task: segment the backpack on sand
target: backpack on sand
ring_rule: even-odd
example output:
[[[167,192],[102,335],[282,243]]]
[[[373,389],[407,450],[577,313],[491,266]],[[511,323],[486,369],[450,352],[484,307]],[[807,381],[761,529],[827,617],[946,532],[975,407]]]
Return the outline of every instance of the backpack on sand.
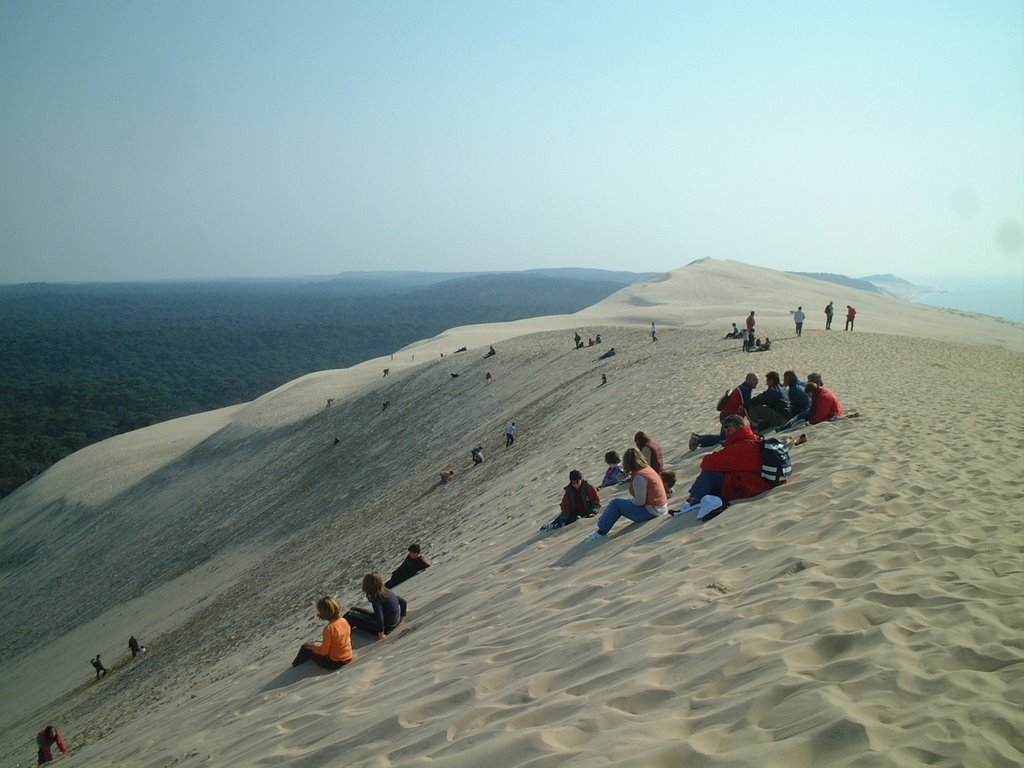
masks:
[[[761,456],[761,477],[774,486],[784,484],[792,471],[789,448],[786,444],[774,438],[760,440]]]

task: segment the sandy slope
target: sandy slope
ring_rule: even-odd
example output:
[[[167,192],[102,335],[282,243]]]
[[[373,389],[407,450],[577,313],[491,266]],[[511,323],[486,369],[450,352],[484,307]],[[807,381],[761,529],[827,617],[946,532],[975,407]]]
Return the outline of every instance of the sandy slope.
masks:
[[[75,745],[70,765],[665,765],[1018,765],[1024,758],[1021,519],[1024,461],[1022,411],[998,406],[1024,396],[1024,328],[1007,323],[897,302],[731,262],[703,262],[618,294],[576,315],[453,330],[356,368],[306,376],[244,407],[170,423],[101,443],[66,460],[0,504],[3,677],[1,765],[27,764],[35,730],[52,719]],[[535,531],[554,511],[569,468],[597,479],[605,449],[625,449],[637,428],[657,436],[685,485],[700,460],[684,446],[691,428],[712,429],[716,396],[750,370],[819,370],[863,419],[809,428],[789,486],[738,504],[706,526],[685,518],[617,526],[608,542],[586,545],[587,521],[548,536]],[[413,607],[407,629],[381,644],[361,639],[360,660],[335,675],[286,666],[298,643],[319,633],[311,605],[321,590],[353,602],[364,570],[393,568],[412,539],[421,541],[435,567],[399,589]],[[746,356],[720,334],[754,307],[776,350]],[[821,331],[820,308],[829,299],[859,307],[857,332]],[[596,364],[597,349],[570,350],[574,329],[620,351],[613,360]],[[87,659],[96,653],[122,661],[108,679],[93,684]],[[802,339],[793,338],[788,311],[800,303],[812,311]],[[131,632],[146,640],[151,652],[134,664],[123,661]],[[516,446],[504,449],[502,429],[513,418],[521,429]],[[466,450],[481,441],[489,461],[471,469]],[[436,471],[450,465],[459,473],[453,485],[436,486]],[[652,318],[663,330],[657,345],[645,336]],[[481,359],[491,342],[499,356]]]

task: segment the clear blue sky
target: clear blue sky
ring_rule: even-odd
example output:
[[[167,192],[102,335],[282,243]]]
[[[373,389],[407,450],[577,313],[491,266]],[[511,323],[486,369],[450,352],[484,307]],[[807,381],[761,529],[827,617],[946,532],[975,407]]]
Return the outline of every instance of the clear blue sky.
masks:
[[[0,0],[0,282],[102,280],[324,274],[355,269],[486,270],[561,266],[668,271],[701,257],[731,258],[779,269],[849,273],[1024,275],[1024,3],[1019,0],[799,2],[402,2],[309,2]]]

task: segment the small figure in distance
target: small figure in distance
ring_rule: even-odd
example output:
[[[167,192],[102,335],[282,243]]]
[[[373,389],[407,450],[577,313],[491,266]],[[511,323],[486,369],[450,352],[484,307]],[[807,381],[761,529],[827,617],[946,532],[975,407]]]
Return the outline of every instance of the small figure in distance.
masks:
[[[847,305],[846,325],[844,330],[852,331],[854,327],[854,323],[856,316],[857,312],[855,308],[851,305]]]
[[[96,671],[96,678],[97,680],[106,675],[109,670],[105,667],[100,659],[100,654],[97,654],[96,657],[91,660],[91,664]]]
[[[606,374],[602,373],[601,376],[601,382],[600,386],[604,386],[608,383],[608,379]]]
[[[317,617],[328,622],[324,628],[321,642],[307,642],[303,644],[292,663],[293,667],[298,666],[310,659],[323,668],[336,670],[352,661],[354,657],[351,641],[351,626],[341,615],[341,606],[334,596],[322,596],[316,603]]]
[[[580,471],[575,469],[569,472],[569,484],[565,486],[563,496],[560,503],[560,513],[555,519],[541,527],[540,531],[551,531],[571,524],[581,517],[593,517],[600,509],[601,503],[598,490],[584,480]]]
[[[484,359],[497,355],[495,349],[493,345],[492,344],[489,348],[489,351],[485,354]]]
[[[673,489],[676,482],[676,474],[674,470],[666,469],[659,474],[666,492],[666,497],[671,497],[673,493]]]
[[[517,430],[516,425],[514,421],[512,421],[509,426],[505,429],[506,447],[511,447],[514,443]]]
[[[594,346],[594,341],[592,337],[590,338],[588,338],[588,342],[587,346]]]
[[[390,402],[391,401],[387,400],[382,403],[382,412],[387,410],[390,405]]]
[[[578,332],[574,332],[574,346],[576,350],[582,347],[582,338]]]
[[[834,312],[834,305],[832,301],[829,301],[824,310],[826,318],[826,324],[825,329],[830,330]]]
[[[599,541],[605,539],[611,528],[620,517],[624,517],[635,522],[643,523],[667,512],[667,496],[660,477],[647,463],[642,453],[637,448],[630,448],[625,453],[623,459],[624,468],[630,473],[630,498],[616,498],[611,501],[599,518],[596,530],[588,537],[588,541]]]
[[[455,379],[459,377],[459,374],[457,373],[450,373],[450,377],[453,379]]]
[[[616,355],[615,347],[610,347],[606,352],[597,358],[597,360],[604,360]]]
[[[732,330],[728,332],[724,337],[726,339],[737,339],[743,337],[743,332],[739,329],[737,324],[734,322],[732,325]]]
[[[383,640],[404,621],[407,611],[407,604],[405,600],[388,589],[379,573],[373,572],[365,575],[362,582],[362,589],[373,610],[369,611],[358,607],[351,608],[343,617],[353,627],[376,635],[378,640]]]
[[[595,339],[595,344],[599,344],[598,345],[602,343],[602,339],[600,334],[596,334]]]
[[[36,738],[38,751],[38,764],[42,765],[53,761],[52,746],[56,745],[61,752],[66,754],[69,751],[59,730],[54,725],[49,725],[39,731]]]
[[[845,414],[838,397],[830,390],[812,381],[808,381],[804,388],[811,401],[809,423],[813,425],[826,421],[833,421],[848,418],[855,418],[859,416],[858,412]]]
[[[755,337],[755,330],[751,328],[746,333],[744,337],[743,351],[748,352],[753,352],[757,350],[757,345]]]
[[[689,490],[687,499],[679,510],[672,514],[682,514],[696,508],[698,519],[708,519],[724,509],[730,500],[754,496],[774,487],[761,476],[762,464],[760,440],[742,416],[734,414],[724,418],[723,427],[726,433],[725,445],[721,450],[705,455],[701,462],[701,471]]]
[[[650,334],[652,342],[657,342],[657,330],[654,322],[652,321],[651,325]]]
[[[453,480],[455,476],[455,471],[448,469],[440,472],[439,474],[440,480],[440,484],[444,485],[447,484]]]
[[[640,450],[646,462],[656,474],[660,473],[664,469],[663,454],[660,445],[651,438],[644,431],[638,431],[634,437],[634,443],[637,449]]]
[[[485,382],[488,384],[492,383],[493,379],[492,372],[488,371],[485,376]]]
[[[770,351],[772,344],[770,338],[766,337],[762,344],[759,339],[756,347],[756,351]]]
[[[779,374],[775,371],[771,371],[766,374],[766,388],[764,392],[751,398],[747,413],[754,431],[761,433],[766,429],[783,425],[790,419],[790,407],[788,393],[782,386]]]
[[[393,571],[385,586],[390,589],[416,575],[431,565],[422,557],[420,545],[415,543],[409,545],[407,556],[397,569]]]
[[[618,453],[614,451],[610,451],[605,454],[604,459],[607,466],[606,472],[599,487],[605,487],[622,483],[627,481],[629,476],[622,464]]]
[[[795,324],[796,334],[799,338],[802,334],[802,327],[806,316],[800,305],[796,311],[792,312]]]
[[[477,446],[471,450],[471,455],[474,465],[478,465],[484,462],[484,456],[482,446]]]
[[[145,653],[146,649],[143,645],[142,647],[139,642],[133,634],[129,639],[128,644],[130,650],[133,658],[137,657],[141,653]]]
[[[467,347],[463,346],[455,350],[455,353],[459,353],[467,351]]]
[[[745,322],[746,329],[748,333],[754,331],[755,327],[755,314],[754,310],[751,310]]]
[[[384,368],[383,371],[383,377],[387,377],[390,373],[390,368]]]

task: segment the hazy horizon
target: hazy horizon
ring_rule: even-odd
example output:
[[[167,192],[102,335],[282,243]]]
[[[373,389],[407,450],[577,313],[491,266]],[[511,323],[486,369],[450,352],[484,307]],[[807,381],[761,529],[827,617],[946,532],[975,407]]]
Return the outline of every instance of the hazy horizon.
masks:
[[[953,275],[967,273],[1024,281],[1024,5],[1016,1],[825,4],[806,3],[522,3],[510,6],[456,2],[390,4],[223,2],[69,4],[12,0],[0,6],[0,162],[0,283],[163,280],[324,275],[353,270],[489,271],[563,266],[662,272],[708,256],[792,271]]]

